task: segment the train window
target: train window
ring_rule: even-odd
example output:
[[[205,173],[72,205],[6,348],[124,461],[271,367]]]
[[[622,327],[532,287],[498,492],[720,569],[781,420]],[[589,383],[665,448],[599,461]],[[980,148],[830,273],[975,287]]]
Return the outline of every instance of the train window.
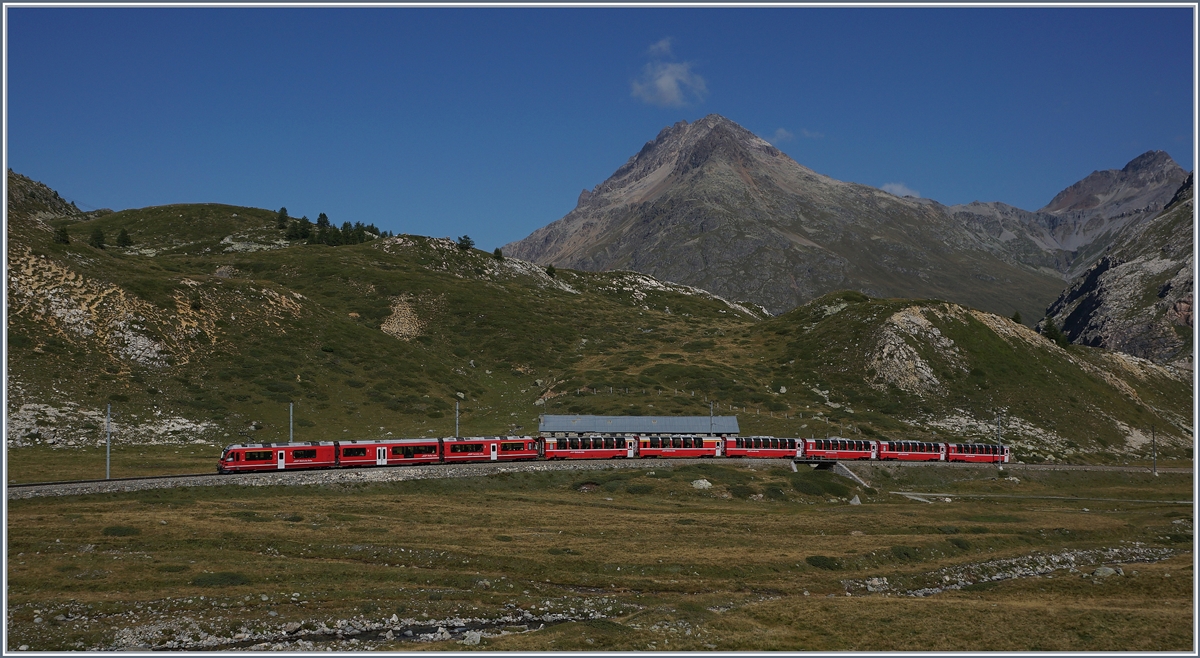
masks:
[[[739,437],[740,438],[736,438],[735,443],[735,447],[740,448],[744,447],[743,442],[744,444],[744,439]]]
[[[658,437],[651,437],[649,440],[650,448],[660,448],[660,443]]]
[[[619,437],[615,439],[617,449],[626,449],[625,441],[625,437]]]
[[[317,450],[293,450],[292,455],[293,459],[312,459],[316,457]]]
[[[413,448],[413,453],[418,455],[425,454],[436,454],[437,450],[437,446],[433,445],[426,445],[422,446],[417,446]]]
[[[272,451],[269,450],[265,451],[248,451],[244,454],[247,461],[256,461],[271,460],[273,457]]]
[[[451,453],[463,453],[482,452],[484,451],[483,444],[455,444],[451,446]]]
[[[613,438],[607,437],[603,439],[603,444],[605,449],[613,449],[615,444]]]
[[[241,454],[239,453],[235,453],[233,457],[234,459],[234,461],[240,461],[241,457]]]
[[[566,439],[558,438],[560,439],[556,439],[556,448],[560,450],[564,450],[568,448],[568,443]]]
[[[788,449],[795,449],[796,447],[796,440],[794,439],[787,439]]]
[[[580,443],[578,438],[570,438],[569,441],[569,445],[571,449],[579,449]]]
[[[525,444],[516,442],[507,442],[500,444],[500,450],[505,451],[519,451],[524,449]]]
[[[342,448],[342,455],[347,457],[362,456],[366,456],[366,447],[355,447],[353,448]]]

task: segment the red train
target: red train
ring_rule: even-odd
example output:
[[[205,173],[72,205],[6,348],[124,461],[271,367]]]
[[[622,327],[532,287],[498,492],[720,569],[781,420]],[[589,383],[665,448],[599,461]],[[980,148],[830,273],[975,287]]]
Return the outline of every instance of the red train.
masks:
[[[940,461],[991,463],[1010,463],[1011,449],[1003,445],[860,440],[837,438],[718,437],[674,435],[670,436],[590,437],[538,437],[522,436],[361,440],[321,442],[229,445],[223,452],[217,467],[219,473],[444,463],[528,460],[643,458],[771,458],[813,461],[861,460]]]

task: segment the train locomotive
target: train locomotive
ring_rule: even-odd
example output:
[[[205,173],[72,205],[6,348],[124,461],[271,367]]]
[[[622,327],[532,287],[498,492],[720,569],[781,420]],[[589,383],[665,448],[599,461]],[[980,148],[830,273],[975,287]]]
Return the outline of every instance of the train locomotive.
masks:
[[[1012,454],[1009,446],[998,444],[945,443],[905,441],[797,438],[682,435],[626,436],[581,436],[568,438],[549,436],[507,436],[395,439],[247,444],[230,445],[223,450],[216,469],[222,474],[265,471],[490,462],[500,461],[683,458],[751,458],[784,459],[813,463],[841,461],[935,461],[1009,464]]]

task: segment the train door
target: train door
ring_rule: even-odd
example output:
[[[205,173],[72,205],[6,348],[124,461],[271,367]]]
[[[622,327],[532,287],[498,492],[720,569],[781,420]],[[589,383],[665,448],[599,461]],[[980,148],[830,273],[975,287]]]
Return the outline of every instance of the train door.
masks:
[[[948,444],[943,443],[939,445],[939,461],[948,461],[948,457],[947,452],[948,448]]]
[[[878,453],[880,442],[875,441],[868,442],[870,449],[870,460],[878,460]]]
[[[387,465],[387,447],[376,447],[376,461],[377,465]]]
[[[719,437],[716,442],[716,448],[715,457],[721,457],[723,453],[724,441],[724,437]]]
[[[625,441],[625,445],[627,453],[627,458],[636,458],[636,447],[638,443],[638,437],[626,437]]]
[[[494,461],[498,460],[498,445],[495,441],[490,444],[490,460]]]
[[[281,470],[285,468],[285,451],[279,450],[277,453],[277,469]]]

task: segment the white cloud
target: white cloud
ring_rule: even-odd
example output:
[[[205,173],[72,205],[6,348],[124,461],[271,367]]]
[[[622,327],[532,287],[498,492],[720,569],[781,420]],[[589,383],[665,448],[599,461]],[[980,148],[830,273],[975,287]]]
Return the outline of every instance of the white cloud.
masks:
[[[694,101],[701,101],[707,94],[706,82],[702,77],[692,71],[690,63],[652,61],[646,65],[640,78],[632,82],[632,95],[648,103],[662,107],[682,106]]]
[[[653,56],[663,56],[670,57],[672,53],[671,50],[671,46],[673,39],[670,37],[666,37],[650,46],[648,50],[649,54]]]
[[[820,139],[825,137],[824,133],[810,131],[806,129],[802,129],[801,134],[804,138],[813,139]]]
[[[773,144],[789,141],[794,138],[794,134],[784,128],[778,128],[774,133],[767,141]]]
[[[882,190],[899,197],[909,196],[920,197],[920,193],[917,191],[910,188],[902,182],[898,182],[896,183],[887,183],[881,186]]]

